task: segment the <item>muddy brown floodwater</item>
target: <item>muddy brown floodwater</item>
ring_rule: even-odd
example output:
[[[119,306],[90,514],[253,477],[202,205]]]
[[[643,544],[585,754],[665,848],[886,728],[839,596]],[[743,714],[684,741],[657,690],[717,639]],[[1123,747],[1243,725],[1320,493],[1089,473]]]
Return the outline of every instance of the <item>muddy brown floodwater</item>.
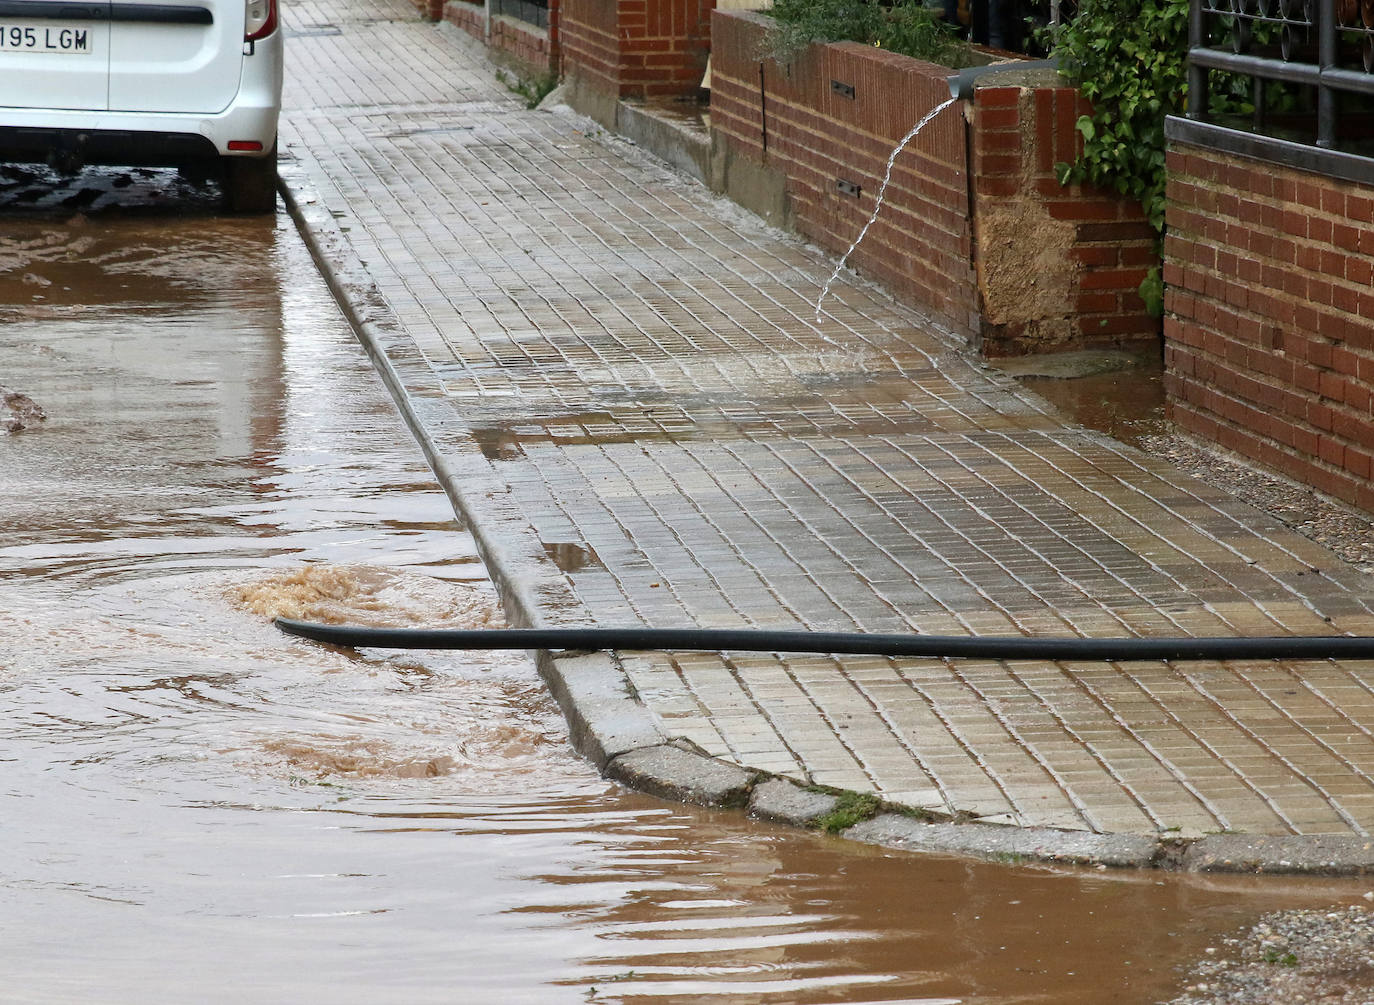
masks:
[[[211,198],[164,175],[91,172],[71,182],[0,172],[0,384],[29,396],[47,416],[0,438],[0,993],[4,1001],[780,1002],[1140,1003],[1167,997],[1208,942],[1271,909],[1356,902],[1365,884],[1033,869],[891,852],[658,801],[610,786],[568,747],[562,719],[524,658],[445,653],[351,654],[279,636],[265,618],[275,610],[402,624],[484,624],[499,616],[473,549],[287,223],[214,218]]]

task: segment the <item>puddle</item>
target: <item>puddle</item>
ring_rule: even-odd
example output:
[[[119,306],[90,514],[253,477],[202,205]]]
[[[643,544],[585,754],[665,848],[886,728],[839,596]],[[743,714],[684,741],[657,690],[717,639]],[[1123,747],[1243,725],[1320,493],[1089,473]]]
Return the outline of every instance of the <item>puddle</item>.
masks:
[[[1025,386],[1046,400],[1069,420],[1108,435],[1138,448],[1145,438],[1166,433],[1169,427],[1164,417],[1165,402],[1162,361],[1154,350],[1137,353],[1092,351],[988,361],[993,365],[1014,376]]]
[[[590,566],[595,566],[601,563],[592,547],[568,542],[549,543],[545,541],[544,546],[545,553],[560,571],[567,573],[577,572]]]
[[[500,429],[481,428],[470,431],[484,456],[490,461],[513,460],[523,456],[519,438],[512,433]]]

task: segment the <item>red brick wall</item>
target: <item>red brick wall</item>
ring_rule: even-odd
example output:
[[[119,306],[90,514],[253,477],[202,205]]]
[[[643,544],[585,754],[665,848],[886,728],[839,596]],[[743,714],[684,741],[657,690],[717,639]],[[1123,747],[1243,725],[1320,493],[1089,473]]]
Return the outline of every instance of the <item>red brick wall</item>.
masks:
[[[488,45],[490,49],[513,60],[533,74],[559,73],[559,47],[558,42],[559,0],[549,0],[549,28],[546,30],[511,17],[495,16],[491,19],[491,33],[489,39],[485,34],[487,23],[483,5],[465,0],[447,0],[443,4],[443,17]],[[417,0],[417,2],[435,2],[435,0]]]
[[[545,30],[510,17],[500,16],[491,18],[491,35],[487,42],[490,48],[513,59],[533,72],[546,73],[558,71],[559,48],[557,42],[558,14],[557,0],[551,0],[549,11],[549,29]]]
[[[478,40],[485,42],[485,16],[483,5],[465,0],[447,0],[443,9],[443,19],[456,25]]]
[[[422,18],[429,21],[439,21],[443,15],[444,0],[411,0]]]
[[[888,287],[895,295],[930,311],[994,356],[1158,339],[1160,322],[1148,315],[1137,291],[1149,267],[1157,263],[1154,234],[1136,202],[1081,186],[1061,187],[1054,165],[1075,158],[1080,140],[1074,124],[1087,107],[1072,88],[1060,87],[1052,74],[1050,86],[980,86],[970,106],[962,101],[940,113],[899,156],[878,218],[849,264]],[[770,20],[757,14],[717,11],[713,22],[712,131],[734,154],[782,173],[795,228],[832,252],[844,254],[870,216],[893,148],[923,116],[949,98],[949,69],[851,42],[814,46],[785,67],[759,56]],[[860,185],[859,197],[843,193],[837,178]],[[854,87],[852,99],[835,92],[834,81]]]
[[[987,85],[975,89],[971,133],[978,276],[983,312],[981,336],[985,353],[999,355],[1158,339],[1160,322],[1149,315],[1137,291],[1149,268],[1159,264],[1155,232],[1145,219],[1139,203],[1085,186],[1061,186],[1055,164],[1074,162],[1083,142],[1076,128],[1077,117],[1090,111],[1088,103],[1071,86],[1002,87]]]
[[[717,11],[713,23],[711,120],[712,131],[736,152],[784,173],[795,225],[800,232],[838,255],[847,250],[871,215],[892,149],[921,117],[949,97],[948,69],[854,43],[815,46],[787,67],[758,59],[759,47],[768,19],[755,14]],[[897,158],[880,215],[848,264],[933,313],[966,335],[976,330],[977,318],[963,118],[957,104],[940,113]],[[853,99],[834,93],[832,80],[854,86]],[[859,197],[840,191],[837,178],[860,185]]]
[[[1165,255],[1166,305],[1165,334],[1166,385],[1170,415],[1179,425],[1340,499],[1374,511],[1374,221],[1374,188],[1177,143],[1169,149],[1168,234]]]
[[[640,98],[696,94],[710,47],[709,19],[716,0],[563,0],[560,22],[560,39],[566,73],[580,77],[591,87],[618,98]]]
[[[565,73],[579,77],[595,90],[619,97],[620,93],[619,70],[619,21],[618,0],[562,0],[560,19],[560,38]]]

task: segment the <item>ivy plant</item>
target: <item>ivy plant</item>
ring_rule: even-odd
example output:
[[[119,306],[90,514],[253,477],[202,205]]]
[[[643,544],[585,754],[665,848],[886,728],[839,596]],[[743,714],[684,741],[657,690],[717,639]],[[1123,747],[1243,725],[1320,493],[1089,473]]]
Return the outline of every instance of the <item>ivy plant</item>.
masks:
[[[1150,223],[1162,234],[1165,208],[1165,116],[1183,109],[1187,86],[1186,61],[1189,0],[1081,0],[1076,18],[1058,29],[1056,50],[1061,71],[1075,81],[1094,109],[1076,123],[1085,140],[1082,156],[1073,164],[1060,165],[1060,182],[1087,182],[1139,200]]]
[[[1138,199],[1148,220],[1162,238],[1165,229],[1166,187],[1164,117],[1183,110],[1187,94],[1188,0],[1081,0],[1076,18],[1054,30],[1053,43],[1061,71],[1071,78],[1094,107],[1092,114],[1079,117],[1076,126],[1084,138],[1084,150],[1076,163],[1057,166],[1061,183],[1086,182]],[[1253,94],[1248,76],[1209,70],[1208,111],[1212,117],[1251,113]],[[1152,315],[1162,314],[1163,288],[1159,269],[1155,267],[1141,284],[1140,293]],[[1290,111],[1295,104],[1291,88],[1272,86],[1265,91],[1265,104],[1269,111]],[[1236,27],[1223,17],[1211,42],[1221,42]],[[1273,26],[1256,25],[1255,42],[1269,41]]]

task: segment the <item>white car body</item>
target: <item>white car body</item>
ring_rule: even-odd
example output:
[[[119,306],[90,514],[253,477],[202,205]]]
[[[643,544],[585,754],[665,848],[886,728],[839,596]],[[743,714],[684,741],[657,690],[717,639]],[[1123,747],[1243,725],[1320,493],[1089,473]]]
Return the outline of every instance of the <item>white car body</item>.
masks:
[[[275,173],[275,147],[283,77],[283,38],[276,0],[0,0],[0,159],[78,163],[182,165],[199,161],[219,161],[233,173],[235,160],[256,160],[259,174],[270,158]]]

